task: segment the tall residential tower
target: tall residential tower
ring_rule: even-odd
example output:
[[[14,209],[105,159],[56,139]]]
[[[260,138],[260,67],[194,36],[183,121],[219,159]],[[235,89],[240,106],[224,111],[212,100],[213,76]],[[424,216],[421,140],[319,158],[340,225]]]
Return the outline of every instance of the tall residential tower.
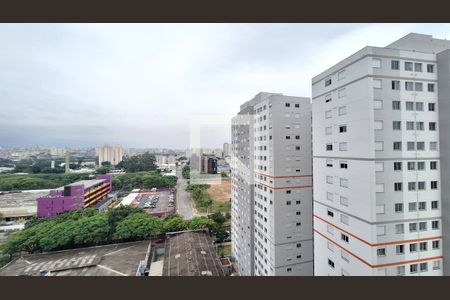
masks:
[[[310,99],[270,93],[260,93],[251,100],[243,104],[239,113],[232,122],[232,252],[237,261],[238,272],[242,275],[270,276],[277,275],[313,275],[312,210],[311,109]]]
[[[422,275],[443,275],[443,228],[449,227],[448,217],[442,219],[442,211],[450,212],[450,186],[440,183],[450,179],[450,137],[441,133],[448,133],[450,128],[450,79],[450,41],[434,39],[429,35],[410,34],[386,47],[366,47],[335,65],[312,79],[314,198],[314,243],[315,275],[369,275],[373,276]]]

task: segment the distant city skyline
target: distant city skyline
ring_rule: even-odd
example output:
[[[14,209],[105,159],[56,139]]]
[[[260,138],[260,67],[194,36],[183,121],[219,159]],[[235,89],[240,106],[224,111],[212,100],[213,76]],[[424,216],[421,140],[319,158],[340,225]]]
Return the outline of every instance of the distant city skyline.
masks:
[[[2,44],[0,51],[0,147],[50,146],[65,147],[98,147],[104,144],[121,144],[127,148],[163,148],[184,149],[189,147],[189,121],[194,115],[235,115],[243,99],[249,99],[259,91],[271,91],[292,96],[311,97],[311,78],[321,71],[368,45],[383,47],[410,32],[431,34],[436,38],[444,38],[450,29],[450,24],[0,24],[0,37]],[[231,140],[230,127],[225,124],[202,134],[202,146],[221,149],[223,143]]]

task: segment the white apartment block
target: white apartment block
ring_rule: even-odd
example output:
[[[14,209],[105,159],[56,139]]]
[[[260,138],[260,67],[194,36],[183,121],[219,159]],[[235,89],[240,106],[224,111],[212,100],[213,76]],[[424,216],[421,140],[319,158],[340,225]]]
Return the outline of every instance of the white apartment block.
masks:
[[[104,145],[98,149],[99,163],[99,165],[106,161],[110,162],[113,165],[115,165],[122,161],[123,157],[123,147],[120,145],[113,146],[109,145]]]
[[[314,275],[319,276],[363,275],[374,276],[436,276],[444,274],[443,249],[449,249],[444,243],[443,228],[449,228],[450,198],[449,194],[450,142],[448,135],[450,127],[450,79],[450,42],[433,38],[427,35],[410,34],[384,48],[376,47],[366,47],[335,65],[312,79],[312,89],[314,196]],[[447,209],[446,218],[442,219],[442,212]]]
[[[242,275],[271,276],[313,275],[312,210],[311,108],[310,99],[270,93],[260,93],[251,100],[243,104],[240,113],[232,120],[232,252],[237,261],[238,272]]]

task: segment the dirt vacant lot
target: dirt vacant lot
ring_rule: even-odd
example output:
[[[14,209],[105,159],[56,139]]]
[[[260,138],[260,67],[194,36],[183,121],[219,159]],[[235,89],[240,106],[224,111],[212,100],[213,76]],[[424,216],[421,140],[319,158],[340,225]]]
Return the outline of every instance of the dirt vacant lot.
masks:
[[[215,200],[219,202],[225,203],[230,201],[231,195],[231,180],[227,179],[229,180],[222,180],[221,184],[211,184],[209,188],[208,187],[208,192],[213,198]]]

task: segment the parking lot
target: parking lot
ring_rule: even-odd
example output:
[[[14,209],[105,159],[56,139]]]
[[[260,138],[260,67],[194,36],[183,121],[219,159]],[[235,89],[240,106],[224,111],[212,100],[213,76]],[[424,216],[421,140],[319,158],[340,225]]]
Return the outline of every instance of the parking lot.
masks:
[[[173,213],[175,209],[175,197],[173,192],[169,191],[150,191],[148,192],[141,192],[137,198],[138,202],[138,207],[145,209],[149,214],[158,216]]]

